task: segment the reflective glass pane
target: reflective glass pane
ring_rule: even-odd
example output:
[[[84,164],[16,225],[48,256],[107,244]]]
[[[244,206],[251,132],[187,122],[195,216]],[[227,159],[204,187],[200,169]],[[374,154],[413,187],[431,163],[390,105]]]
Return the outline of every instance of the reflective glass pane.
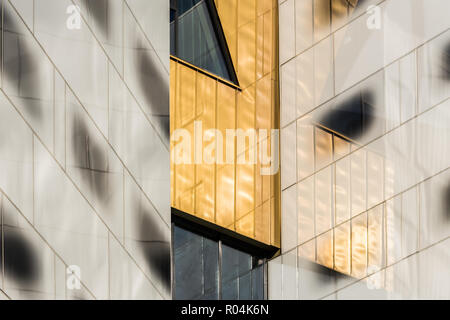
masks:
[[[251,274],[252,280],[252,299],[255,300],[263,300],[264,298],[264,268],[262,265],[252,270]]]
[[[218,289],[219,273],[219,269],[218,265],[219,257],[218,243],[208,239],[203,238],[203,255],[204,289],[204,296],[208,296],[208,299],[218,299],[219,295]]]
[[[175,282],[175,293],[174,295],[176,299],[198,299],[202,294],[203,279],[202,278],[202,237],[196,235],[179,228],[175,227],[174,232],[174,246]]]
[[[235,279],[231,280],[222,284],[222,299],[225,300],[237,300],[238,298],[238,279]]]
[[[251,298],[252,289],[251,284],[251,273],[249,272],[239,278],[239,300],[250,300]]]
[[[251,270],[251,262],[252,258],[251,255],[242,252],[222,244],[222,281],[228,281],[232,279],[244,274]]]
[[[177,4],[176,12],[173,13],[174,19],[171,25],[171,38],[176,40],[172,45],[171,52],[178,57],[203,69],[205,69],[227,80],[231,79],[219,41],[216,34],[217,28],[213,23],[206,1],[202,0],[180,0]]]
[[[247,300],[264,298],[264,268],[261,264],[253,270],[253,262],[256,258],[249,254],[227,246],[217,241],[209,239],[176,226],[173,226],[174,272],[174,299],[181,300],[216,300],[220,298],[228,300]],[[219,269],[219,261],[221,261],[221,265]],[[221,289],[219,293],[219,282]]]

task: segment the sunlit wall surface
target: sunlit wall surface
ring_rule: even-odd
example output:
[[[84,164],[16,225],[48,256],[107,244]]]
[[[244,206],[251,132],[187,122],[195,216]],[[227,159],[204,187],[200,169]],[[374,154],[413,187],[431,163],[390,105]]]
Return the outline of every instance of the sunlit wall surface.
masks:
[[[285,0],[280,2],[281,158],[282,255],[269,262],[269,299],[345,299],[349,298],[406,299],[450,299],[450,277],[448,270],[450,259],[450,75],[450,21],[448,17],[450,3],[445,0],[387,0],[383,1]]]
[[[279,119],[278,98],[278,63],[277,36],[278,23],[277,0],[236,0],[230,1],[216,0],[216,5],[236,72],[240,89],[196,70],[188,67],[176,60],[172,60],[170,68],[171,80],[171,131],[182,128],[187,129],[194,138],[194,121],[202,121],[202,135],[207,129],[217,128],[226,137],[225,129],[269,129],[278,128]],[[234,164],[172,164],[171,173],[171,199],[173,207],[267,244],[279,246],[280,242],[279,205],[279,174],[263,177],[258,164],[236,164],[238,155],[234,153]],[[194,139],[191,140],[192,148],[194,151]],[[250,150],[245,151],[247,159]],[[224,146],[223,155],[227,153]]]
[[[67,0],[11,1],[2,0],[2,60],[0,102],[0,164],[1,248],[0,297],[16,299],[123,299],[170,299],[170,256],[169,97],[169,12],[167,0],[99,0],[71,1]]]

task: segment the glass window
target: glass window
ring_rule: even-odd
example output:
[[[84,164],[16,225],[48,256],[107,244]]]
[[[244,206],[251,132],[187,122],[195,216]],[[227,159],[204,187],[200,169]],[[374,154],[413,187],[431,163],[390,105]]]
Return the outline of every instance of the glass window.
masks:
[[[252,300],[252,265],[253,257],[250,255],[222,244],[222,270],[222,299],[229,299]]]
[[[173,226],[174,272],[174,299],[181,300],[216,300],[220,299],[231,300],[264,300],[264,265],[252,255],[230,247],[220,242],[209,239],[176,226]]]
[[[210,240],[177,227],[174,227],[174,261],[175,267],[175,297],[180,300],[191,299],[203,299],[207,297],[214,299],[218,299],[218,261],[219,251],[218,244]]]
[[[217,13],[213,11],[215,5],[209,0],[176,0],[171,2],[171,22],[170,26],[171,36],[171,54],[196,66],[212,73],[229,81],[236,82],[236,79],[228,49],[223,36],[223,32],[219,22]]]

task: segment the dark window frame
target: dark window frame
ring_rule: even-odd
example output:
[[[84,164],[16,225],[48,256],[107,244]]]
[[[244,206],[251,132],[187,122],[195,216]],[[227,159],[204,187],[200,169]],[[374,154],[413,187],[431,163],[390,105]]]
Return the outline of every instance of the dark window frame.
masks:
[[[267,261],[271,258],[279,251],[279,248],[261,243],[253,239],[244,236],[232,231],[216,225],[212,223],[188,214],[174,208],[172,208],[172,243],[171,247],[172,255],[172,296],[175,300],[175,289],[176,281],[175,276],[174,237],[174,232],[175,226],[218,243],[219,253],[218,262],[219,268],[218,291],[218,299],[222,300],[222,259],[222,249],[224,245],[231,248],[252,256],[252,270],[262,266],[263,270],[263,298],[265,301],[268,297],[267,284]]]
[[[231,57],[231,55],[222,26],[218,12],[213,0],[203,0],[207,7],[216,36],[223,56],[226,67],[230,77],[230,81],[235,85],[239,87],[239,83],[235,69]],[[170,10],[174,12],[174,19],[175,23],[174,34],[175,39],[174,44],[174,56],[178,58],[177,53],[178,40],[179,32],[178,27],[179,29],[178,19],[179,17],[177,9],[178,7],[178,0],[170,0]],[[197,66],[199,69],[203,69],[201,67]],[[220,76],[216,75],[217,77],[221,78]]]
[[[280,249],[274,246],[263,243],[230,230],[182,211],[171,207],[171,215],[172,223],[180,227],[197,234],[215,241],[221,241],[228,246],[233,248],[263,259],[271,259]]]

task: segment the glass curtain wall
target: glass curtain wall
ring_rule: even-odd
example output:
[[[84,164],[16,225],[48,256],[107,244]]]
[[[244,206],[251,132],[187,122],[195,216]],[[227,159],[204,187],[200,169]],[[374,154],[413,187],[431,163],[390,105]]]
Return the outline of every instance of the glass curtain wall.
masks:
[[[264,266],[262,261],[251,255],[228,246],[219,241],[214,241],[176,226],[173,226],[174,263],[174,299],[181,300],[216,300],[220,299],[229,300],[264,300]]]
[[[217,27],[214,27],[210,14],[206,0],[171,0],[171,22],[170,26],[171,36],[171,54],[196,66],[212,73],[227,80],[232,81],[217,35]]]

